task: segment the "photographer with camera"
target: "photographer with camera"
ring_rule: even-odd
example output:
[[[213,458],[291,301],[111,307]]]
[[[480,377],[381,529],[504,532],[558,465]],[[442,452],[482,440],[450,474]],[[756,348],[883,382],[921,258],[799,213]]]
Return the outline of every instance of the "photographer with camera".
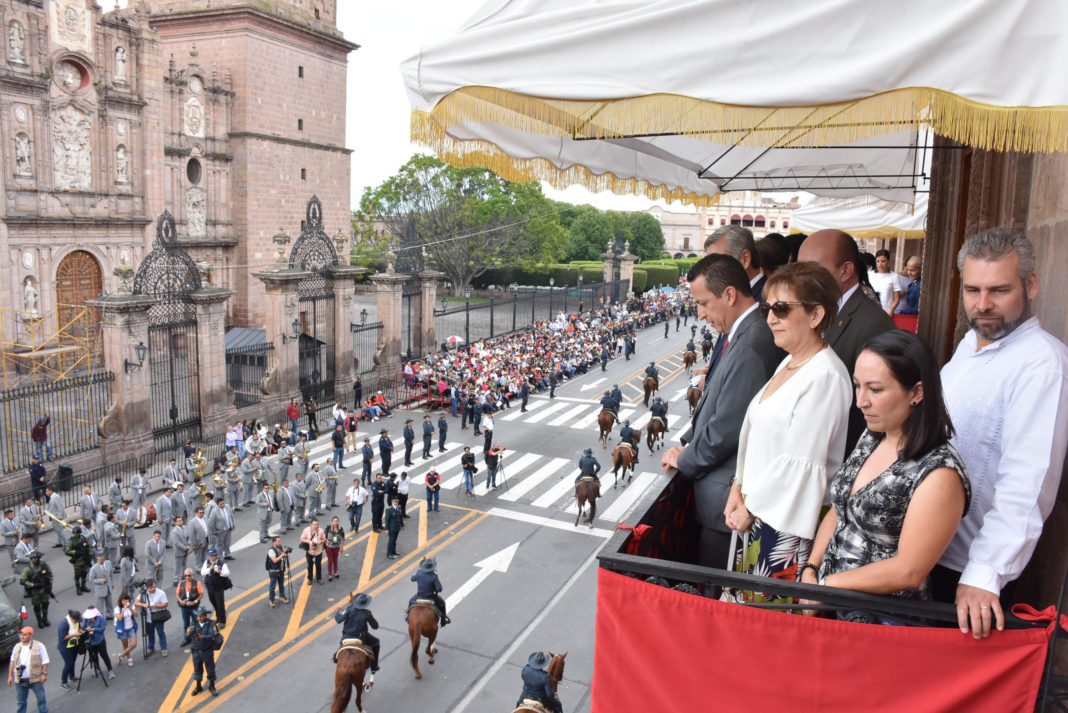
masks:
[[[140,608],[144,617],[147,640],[147,647],[144,654],[146,660],[154,653],[157,635],[159,639],[162,657],[166,658],[168,654],[165,630],[165,623],[172,617],[167,607],[168,601],[165,593],[157,587],[155,580],[148,579],[133,606]]]
[[[289,555],[292,551],[292,547],[283,547],[281,537],[273,537],[272,547],[268,551],[265,564],[269,577],[269,606],[275,608],[275,592],[277,587],[279,601],[283,603],[290,603],[286,596],[284,579],[285,573],[289,566]]]
[[[9,671],[7,680],[8,686],[16,686],[16,697],[17,713],[26,713],[29,691],[33,690],[37,703],[39,713],[48,713],[44,685],[47,680],[49,661],[47,651],[43,643],[33,639],[34,628],[26,626],[19,630],[19,643],[14,646],[10,656]]]
[[[219,551],[215,548],[210,548],[207,552],[208,558],[202,566],[201,573],[207,593],[216,613],[218,627],[223,629],[226,625],[225,591],[233,587],[230,577],[230,571],[227,564],[219,559]]]
[[[115,676],[107,649],[106,638],[106,620],[104,614],[94,606],[90,605],[88,609],[82,613],[82,625],[84,632],[86,649],[95,672],[99,667],[99,662],[103,661],[106,666],[109,678],[114,680]]]
[[[132,604],[132,598],[130,594],[124,593],[119,596],[117,605],[114,611],[115,630],[118,639],[124,647],[119,656],[118,665],[122,665],[122,659],[126,658],[129,666],[133,667],[132,653],[137,645],[138,626],[136,612]]]
[[[61,676],[61,688],[69,690],[71,688],[67,681],[78,681],[75,672],[75,666],[80,647],[82,632],[81,625],[82,619],[81,614],[75,610],[69,610],[67,615],[60,622],[58,628],[58,649],[64,661],[63,670]]]
[[[497,489],[496,478],[500,462],[501,454],[506,450],[497,443],[494,443],[490,449],[485,453],[485,461],[487,469],[487,479],[486,483],[487,489]]]
[[[186,638],[191,640],[191,651],[194,665],[193,678],[195,686],[190,695],[195,696],[203,692],[202,679],[206,673],[208,684],[208,689],[212,696],[219,696],[215,687],[216,673],[214,657],[214,652],[222,647],[222,636],[218,630],[218,625],[209,619],[211,611],[201,605],[196,611],[196,622],[186,629]]]

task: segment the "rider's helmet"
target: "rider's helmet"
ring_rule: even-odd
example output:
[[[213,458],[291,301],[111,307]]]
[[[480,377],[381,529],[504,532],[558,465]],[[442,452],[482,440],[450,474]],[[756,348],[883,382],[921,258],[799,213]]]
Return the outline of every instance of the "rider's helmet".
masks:
[[[630,427],[630,423],[629,419],[628,419],[623,422],[623,426],[626,427]]]

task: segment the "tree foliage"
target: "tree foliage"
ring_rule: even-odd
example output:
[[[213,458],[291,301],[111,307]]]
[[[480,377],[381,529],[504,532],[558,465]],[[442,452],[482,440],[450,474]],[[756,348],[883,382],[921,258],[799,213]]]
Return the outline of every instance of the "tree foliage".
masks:
[[[628,223],[631,235],[630,242],[630,251],[645,261],[658,258],[663,250],[664,246],[664,237],[660,222],[654,217],[647,213],[630,213],[628,217]]]
[[[613,235],[610,223],[607,217],[599,211],[591,208],[582,212],[571,222],[567,256],[569,260],[595,260],[600,258],[603,253],[607,251],[613,240]]]
[[[544,196],[538,183],[519,184],[508,181],[486,169],[453,167],[427,155],[415,155],[393,176],[377,187],[365,190],[354,220],[357,253],[380,254],[390,248],[396,251],[405,236],[426,251],[428,267],[445,272],[458,296],[472,279],[493,265],[520,264],[559,260],[566,253],[567,237],[552,203]],[[375,231],[375,220],[380,221],[385,230]]]

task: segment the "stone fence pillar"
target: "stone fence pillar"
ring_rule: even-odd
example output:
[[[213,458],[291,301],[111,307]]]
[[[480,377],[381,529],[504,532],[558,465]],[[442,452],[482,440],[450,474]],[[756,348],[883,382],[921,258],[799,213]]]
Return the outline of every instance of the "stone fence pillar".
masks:
[[[108,407],[98,425],[101,438],[101,450],[105,460],[125,458],[130,454],[151,450],[152,440],[151,419],[151,376],[147,354],[149,318],[148,311],[159,299],[149,296],[116,294],[85,302],[87,305],[101,309],[101,330],[104,366],[116,376],[109,386]],[[138,367],[137,346],[144,344],[146,356]]]
[[[421,312],[419,339],[420,350],[418,356],[429,354],[434,354],[438,352],[438,344],[436,336],[436,321],[435,314],[437,281],[444,277],[445,273],[433,270],[424,270],[418,274],[421,281]]]
[[[384,376],[399,372],[401,351],[402,311],[402,297],[403,287],[409,276],[392,272],[386,272],[371,276],[371,281],[375,283],[377,294],[377,311],[379,319],[383,325],[381,340],[375,357],[378,373]]]
[[[225,343],[225,324],[226,302],[235,293],[229,289],[208,287],[192,292],[190,297],[196,307],[198,327],[197,331],[200,389],[200,405],[202,432],[209,434],[221,432],[228,426],[232,426],[236,419],[233,391],[227,383]]]
[[[280,404],[287,403],[299,390],[299,362],[298,339],[294,337],[292,325],[296,319],[299,323],[299,301],[298,286],[301,281],[312,276],[311,272],[284,269],[260,272],[252,275],[265,284],[264,322],[266,341],[274,343],[270,367],[260,384],[265,395],[270,396]]]
[[[639,258],[628,251],[619,256],[620,271],[619,275],[622,285],[616,298],[624,301],[631,295],[633,284],[634,266]]]
[[[334,326],[335,400],[342,400],[339,395],[350,393],[355,376],[353,339],[350,325],[356,278],[367,272],[366,268],[348,265],[340,265],[329,268],[328,272],[333,281],[335,298],[334,307]]]

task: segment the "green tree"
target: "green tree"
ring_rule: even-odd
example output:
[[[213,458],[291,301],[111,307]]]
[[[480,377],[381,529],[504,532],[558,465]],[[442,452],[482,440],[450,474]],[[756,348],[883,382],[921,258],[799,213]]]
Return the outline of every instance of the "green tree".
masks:
[[[597,260],[607,251],[613,239],[610,223],[606,217],[598,211],[594,210],[582,213],[571,224],[567,255],[569,260]]]
[[[415,155],[393,176],[377,187],[365,189],[356,218],[357,250],[380,251],[398,246],[398,237],[411,233],[415,241],[426,251],[428,266],[444,272],[459,296],[472,279],[493,266],[513,264],[524,265],[558,260],[566,254],[567,232],[561,227],[553,203],[543,196],[539,183],[520,184],[507,181],[489,170],[478,168],[455,168],[427,155]],[[379,220],[384,229],[376,232],[374,222]]]
[[[664,237],[660,223],[651,215],[647,213],[632,213],[627,216],[631,235],[630,251],[644,261],[658,258],[664,249]]]

